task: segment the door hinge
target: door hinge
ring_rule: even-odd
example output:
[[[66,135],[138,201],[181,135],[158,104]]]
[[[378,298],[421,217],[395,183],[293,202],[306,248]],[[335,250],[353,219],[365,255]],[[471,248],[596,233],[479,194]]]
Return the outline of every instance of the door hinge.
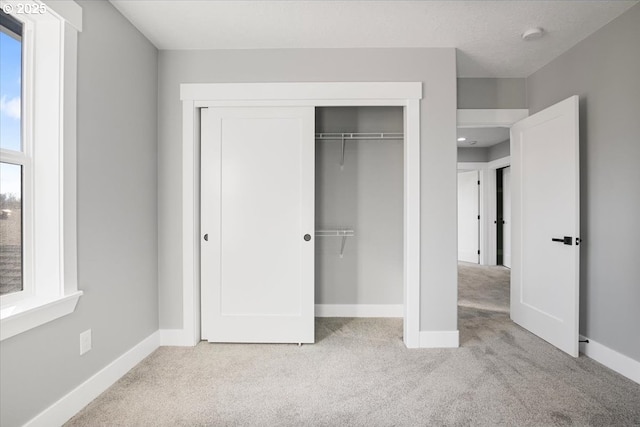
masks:
[[[480,180],[479,181],[478,179],[477,184],[480,185]]]
[[[477,219],[480,220],[480,215],[479,216],[478,214]]]
[[[480,250],[479,251],[478,249],[477,254],[480,255]]]

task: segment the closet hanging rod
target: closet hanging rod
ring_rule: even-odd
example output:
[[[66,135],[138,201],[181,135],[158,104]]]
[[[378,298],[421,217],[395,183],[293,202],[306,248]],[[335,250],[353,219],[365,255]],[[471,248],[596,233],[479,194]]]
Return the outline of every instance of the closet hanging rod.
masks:
[[[324,140],[347,140],[345,139],[354,140],[400,140],[405,138],[403,133],[386,132],[382,133],[357,133],[315,133],[315,139]]]
[[[352,237],[355,235],[354,230],[350,229],[331,229],[327,230],[316,230],[314,234],[318,237]]]
[[[341,142],[341,154],[340,165],[341,171],[344,167],[345,149],[345,142],[348,140],[404,140],[404,133],[395,133],[391,132],[389,133],[315,133],[315,140],[332,140]]]

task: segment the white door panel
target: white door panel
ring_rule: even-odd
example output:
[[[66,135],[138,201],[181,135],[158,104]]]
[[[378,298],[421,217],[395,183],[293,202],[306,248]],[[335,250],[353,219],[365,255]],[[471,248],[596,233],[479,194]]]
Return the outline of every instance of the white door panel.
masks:
[[[479,221],[478,217],[479,213],[479,184],[478,186],[479,175],[479,171],[469,171],[465,172],[458,172],[458,260],[475,263],[479,263]]]
[[[572,97],[515,124],[511,130],[512,259],[511,282],[511,317],[517,323],[573,356],[578,356],[579,248],[576,240],[579,235],[579,149],[578,126],[578,97]],[[570,246],[552,239],[561,239],[565,236],[570,237]]]
[[[314,235],[314,110],[310,107],[294,108],[202,108],[202,150],[201,157],[202,195],[201,232],[209,238],[201,243],[202,269],[202,338],[216,342],[288,342],[309,343],[314,341],[313,261],[314,257],[314,241],[304,241],[304,234]]]
[[[507,167],[502,170],[503,176],[502,185],[503,193],[502,191],[503,201],[503,224],[502,228],[503,232],[502,237],[503,235],[503,266],[510,268],[511,266],[511,224],[512,220],[511,215],[511,167]]]

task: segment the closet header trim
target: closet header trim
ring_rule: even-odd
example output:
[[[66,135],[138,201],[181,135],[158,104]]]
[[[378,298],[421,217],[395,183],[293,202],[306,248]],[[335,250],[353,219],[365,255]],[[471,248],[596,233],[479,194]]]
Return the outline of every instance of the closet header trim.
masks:
[[[343,83],[204,83],[186,83],[180,85],[180,100],[226,100],[230,101],[259,100],[307,100],[311,99],[320,100],[351,99],[401,100],[422,99],[422,82],[417,82],[347,82]]]

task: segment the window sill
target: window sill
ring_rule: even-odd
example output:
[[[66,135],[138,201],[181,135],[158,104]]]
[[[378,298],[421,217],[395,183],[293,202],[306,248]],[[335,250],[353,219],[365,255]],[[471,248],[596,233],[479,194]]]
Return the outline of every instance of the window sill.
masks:
[[[0,310],[0,341],[1,341],[71,313],[74,311],[78,301],[83,292],[78,291],[68,295],[44,298],[40,297],[27,298],[19,302],[3,306]]]

